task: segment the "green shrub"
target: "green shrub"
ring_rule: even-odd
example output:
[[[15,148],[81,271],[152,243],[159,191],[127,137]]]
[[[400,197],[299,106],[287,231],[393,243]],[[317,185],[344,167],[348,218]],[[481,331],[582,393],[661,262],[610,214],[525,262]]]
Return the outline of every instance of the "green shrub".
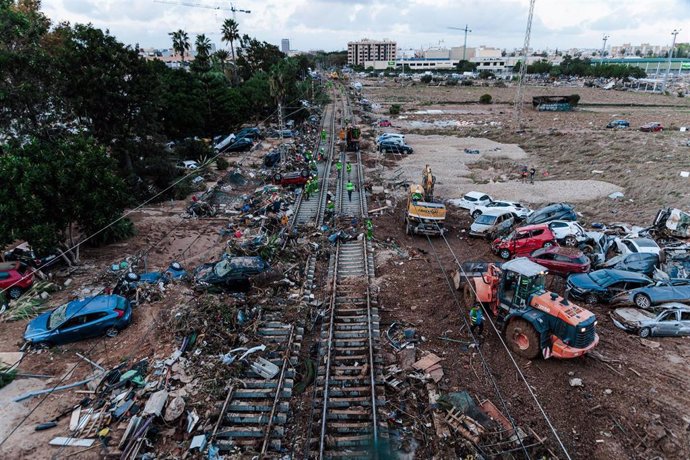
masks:
[[[495,78],[495,74],[492,71],[488,70],[482,70],[481,72],[480,70],[479,77],[481,79],[486,79]]]
[[[389,109],[389,114],[394,115],[396,115],[400,114],[401,110],[401,105],[397,104],[392,104]]]
[[[218,157],[215,162],[218,170],[225,171],[229,167],[229,163],[226,159],[222,157]]]
[[[136,234],[136,229],[132,221],[128,218],[123,218],[94,236],[86,242],[86,244],[93,247],[97,247],[126,240]]]
[[[446,85],[449,86],[456,86],[458,84],[458,80],[456,79],[451,79],[453,78],[446,80]]]
[[[462,79],[461,86],[473,86],[473,80],[467,79],[463,80]]]
[[[492,96],[489,94],[483,94],[479,99],[479,103],[484,104],[491,104],[492,102]]]
[[[423,75],[420,81],[427,84],[431,82],[433,78],[431,75]]]

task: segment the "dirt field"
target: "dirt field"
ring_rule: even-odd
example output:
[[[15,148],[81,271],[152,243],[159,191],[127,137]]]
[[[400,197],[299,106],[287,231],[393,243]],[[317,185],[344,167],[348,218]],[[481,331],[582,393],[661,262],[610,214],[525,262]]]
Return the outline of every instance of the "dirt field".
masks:
[[[678,173],[690,169],[687,159],[690,147],[682,145],[690,135],[676,131],[644,133],[633,130],[610,131],[603,127],[611,118],[627,118],[634,127],[648,121],[660,121],[665,125],[690,126],[690,100],[580,88],[528,88],[527,95],[581,93],[583,107],[572,113],[539,113],[526,108],[527,129],[519,133],[511,128],[512,114],[507,104],[480,106],[474,103],[486,91],[501,103],[513,100],[513,88],[469,88],[369,86],[366,82],[363,96],[380,106],[381,119],[390,103],[402,103],[405,113],[384,131],[403,132],[416,153],[406,158],[372,155],[370,176],[381,175],[396,209],[374,218],[376,238],[383,242],[377,256],[383,331],[394,322],[406,322],[423,338],[417,348],[443,356],[444,379],[438,384],[441,392],[465,390],[479,398],[490,398],[499,408],[502,397],[517,424],[547,438],[545,456],[565,456],[490,325],[485,329],[482,350],[500,393],[495,392],[477,352],[439,337],[470,341],[461,316],[468,314],[463,304],[458,307],[437,260],[450,273],[456,262],[443,239],[405,236],[403,226],[403,190],[394,188],[394,182],[407,180],[418,183],[423,166],[430,163],[437,177],[437,195],[452,199],[471,189],[485,191],[497,198],[522,200],[530,204],[558,201],[572,201],[584,216],[583,221],[623,221],[640,225],[648,224],[660,206],[687,206],[690,183]],[[596,350],[604,361],[590,357],[572,360],[516,360],[571,456],[578,459],[645,458],[688,458],[690,454],[690,420],[687,378],[690,373],[690,340],[683,338],[661,338],[650,344],[613,326],[607,306],[595,304],[600,342]],[[448,458],[452,443],[437,438],[428,409],[414,410],[407,401],[405,413],[398,413],[403,425],[412,425],[424,433],[408,437],[404,445],[413,458]],[[458,260],[497,260],[486,241],[463,236],[470,223],[466,210],[449,209],[449,243]],[[534,165],[538,172],[536,185],[521,183],[514,170],[520,164]],[[453,110],[454,113],[413,114],[414,110]],[[621,201],[607,198],[609,193],[620,190],[626,195]],[[646,104],[654,107],[616,107],[603,104]],[[562,293],[563,280],[553,279],[551,288]],[[574,387],[569,384],[571,378],[581,378],[584,386]],[[392,348],[387,343],[388,361],[397,362]],[[479,148],[480,154],[464,154],[464,148]],[[426,390],[417,387],[416,394],[424,402]],[[670,103],[681,107],[662,107]]]

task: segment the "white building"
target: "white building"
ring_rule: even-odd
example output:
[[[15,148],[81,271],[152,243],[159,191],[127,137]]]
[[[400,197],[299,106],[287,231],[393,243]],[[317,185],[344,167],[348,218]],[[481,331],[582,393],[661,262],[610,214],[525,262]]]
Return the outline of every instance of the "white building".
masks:
[[[361,65],[366,68],[371,67],[377,69],[390,67],[394,67],[397,54],[397,43],[389,40],[371,40],[366,38],[362,40],[353,42],[348,42],[348,65]]]

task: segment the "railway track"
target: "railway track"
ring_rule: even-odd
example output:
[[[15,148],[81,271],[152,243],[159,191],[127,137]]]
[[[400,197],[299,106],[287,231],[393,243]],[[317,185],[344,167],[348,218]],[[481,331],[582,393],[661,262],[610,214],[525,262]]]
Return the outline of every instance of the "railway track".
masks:
[[[380,358],[378,354],[380,342],[378,306],[370,287],[375,275],[372,244],[365,238],[352,241],[338,242],[329,263],[328,287],[329,306],[321,328],[320,364],[317,376],[315,405],[318,413],[309,450],[309,458],[377,458],[381,443],[387,436],[385,418],[380,416],[379,411],[385,398]],[[355,217],[361,221],[367,218],[366,196],[363,186],[363,171],[360,152],[340,152],[340,159],[344,165],[350,160],[352,171],[349,175],[344,167],[337,181],[336,194],[336,211],[339,215]],[[344,187],[348,180],[353,182],[355,189],[350,199]],[[343,115],[351,119],[349,107],[344,99]]]

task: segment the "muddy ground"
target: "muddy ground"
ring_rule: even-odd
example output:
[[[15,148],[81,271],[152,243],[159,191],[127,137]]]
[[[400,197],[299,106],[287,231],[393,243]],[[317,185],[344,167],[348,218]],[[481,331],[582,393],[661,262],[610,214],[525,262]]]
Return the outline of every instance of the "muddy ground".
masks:
[[[467,391],[479,398],[490,398],[499,408],[502,397],[517,424],[547,438],[545,455],[565,456],[491,326],[487,323],[481,348],[501,396],[495,391],[476,351],[438,337],[470,341],[461,316],[467,314],[465,305],[458,306],[440,266],[450,273],[457,264],[444,239],[406,236],[403,229],[404,191],[394,185],[406,180],[418,183],[423,165],[431,164],[437,177],[437,189],[441,199],[455,198],[472,189],[493,193],[495,198],[522,200],[534,206],[553,201],[572,201],[584,216],[583,221],[622,221],[642,225],[648,224],[660,206],[686,206],[690,185],[678,172],[690,169],[687,157],[690,147],[682,145],[690,135],[676,131],[652,134],[629,130],[614,131],[603,128],[611,118],[627,118],[633,127],[648,121],[660,121],[666,125],[690,125],[690,102],[686,99],[578,88],[527,88],[527,95],[580,93],[585,106],[573,113],[541,113],[526,109],[527,129],[521,133],[510,127],[512,114],[508,105],[479,106],[473,102],[486,91],[501,103],[512,100],[514,88],[454,88],[417,86],[401,88],[377,84],[363,88],[363,96],[382,105],[378,117],[389,118],[384,113],[390,103],[403,103],[402,120],[392,116],[394,127],[384,129],[405,133],[415,152],[411,157],[369,155],[370,177],[380,177],[389,194],[374,201],[381,206],[388,198],[395,206],[374,219],[376,237],[382,244],[377,253],[377,283],[380,287],[382,334],[392,322],[405,322],[415,327],[422,341],[417,348],[443,356],[444,377],[439,386],[442,391]],[[605,361],[591,357],[572,360],[516,360],[572,458],[688,458],[690,454],[690,421],[688,385],[690,342],[687,338],[659,338],[651,344],[615,328],[609,317],[610,307],[595,304],[600,342],[596,350]],[[397,415],[402,422],[403,444],[414,458],[446,457],[451,442],[442,442],[436,437],[428,409],[406,398]],[[458,261],[497,260],[484,240],[465,237],[470,221],[466,211],[450,207],[448,219],[450,230],[447,240]],[[536,185],[524,184],[513,173],[519,164],[534,165],[539,172]],[[416,121],[434,122],[456,120],[461,124],[450,128],[410,126]],[[458,111],[452,114],[412,114],[430,109]],[[383,339],[389,362],[397,362],[393,348]],[[617,189],[625,192],[624,200],[612,200],[606,196]],[[562,294],[563,280],[553,279],[552,289]],[[479,155],[464,154],[464,147],[484,149]],[[603,104],[645,104],[651,107],[620,107]],[[571,378],[581,378],[584,386],[574,387],[569,384]],[[422,402],[427,392],[417,387],[417,395]],[[374,128],[370,136],[385,130]]]

